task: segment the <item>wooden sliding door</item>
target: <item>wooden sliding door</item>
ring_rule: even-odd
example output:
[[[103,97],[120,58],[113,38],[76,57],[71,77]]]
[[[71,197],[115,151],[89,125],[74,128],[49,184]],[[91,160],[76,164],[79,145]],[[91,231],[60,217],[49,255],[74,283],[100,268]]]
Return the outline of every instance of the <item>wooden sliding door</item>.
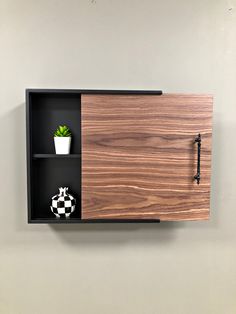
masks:
[[[82,95],[82,200],[82,219],[143,219],[178,220],[200,220],[209,218],[210,200],[211,143],[212,133],[212,97],[207,95],[184,95],[166,94],[161,96],[155,95]],[[201,177],[199,185],[194,179],[197,169],[197,161],[200,160],[199,168]],[[198,152],[198,144],[193,141],[201,133],[201,146]]]

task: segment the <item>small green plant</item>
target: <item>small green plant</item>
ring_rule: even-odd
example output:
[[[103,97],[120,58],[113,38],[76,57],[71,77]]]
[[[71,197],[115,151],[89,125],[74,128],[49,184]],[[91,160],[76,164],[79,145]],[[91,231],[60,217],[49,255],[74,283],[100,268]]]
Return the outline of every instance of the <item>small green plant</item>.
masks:
[[[71,132],[69,128],[65,125],[63,126],[59,125],[59,126],[55,132],[54,133],[54,137],[69,137],[71,136]]]

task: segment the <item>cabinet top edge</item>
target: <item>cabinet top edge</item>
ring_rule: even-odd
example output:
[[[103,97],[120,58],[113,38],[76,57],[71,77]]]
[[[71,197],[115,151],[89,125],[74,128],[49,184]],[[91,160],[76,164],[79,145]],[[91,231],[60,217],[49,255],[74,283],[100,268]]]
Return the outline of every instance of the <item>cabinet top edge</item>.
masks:
[[[61,93],[76,94],[85,94],[115,95],[161,95],[167,97],[203,97],[214,98],[214,95],[209,93],[164,93],[160,90],[106,90],[100,89],[102,90],[96,89],[48,89],[30,88],[25,89],[26,95],[33,94],[51,94],[55,93],[59,94]]]
[[[117,90],[89,89],[45,89],[31,88],[27,88],[26,90],[26,94],[35,93],[47,93],[63,93],[92,94],[146,94],[157,95],[161,95],[163,94],[161,90]]]

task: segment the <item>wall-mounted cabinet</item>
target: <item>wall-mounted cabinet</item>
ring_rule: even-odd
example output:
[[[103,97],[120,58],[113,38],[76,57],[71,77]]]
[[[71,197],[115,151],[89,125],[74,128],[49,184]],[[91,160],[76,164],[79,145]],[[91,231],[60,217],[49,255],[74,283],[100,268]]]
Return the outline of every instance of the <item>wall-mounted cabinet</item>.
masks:
[[[195,220],[208,219],[210,210],[210,184],[212,121],[212,97],[208,95],[163,94],[159,91],[108,91],[86,90],[45,90],[31,89],[26,91],[27,119],[27,153],[28,175],[28,218],[30,223],[117,222],[151,222],[181,220]],[[59,186],[68,186],[71,193],[77,200],[76,209],[68,219],[56,218],[50,209],[51,197],[56,194]],[[53,133],[59,124],[69,125],[73,135],[70,155],[55,155]]]

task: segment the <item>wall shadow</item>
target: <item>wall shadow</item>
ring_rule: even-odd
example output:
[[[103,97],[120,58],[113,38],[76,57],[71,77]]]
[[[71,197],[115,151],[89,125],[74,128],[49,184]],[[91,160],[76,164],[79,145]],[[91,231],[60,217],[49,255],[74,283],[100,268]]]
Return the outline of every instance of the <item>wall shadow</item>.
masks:
[[[14,195],[13,199],[15,203],[13,209],[15,210],[13,214],[15,219],[14,220],[17,231],[27,230],[26,226],[27,218],[27,184],[26,179],[27,175],[26,170],[26,146],[25,109],[25,105],[26,104],[22,103],[16,107],[12,110],[8,112],[4,119],[8,129],[10,125],[13,131],[13,136],[11,146],[11,152],[13,156],[13,162],[12,167],[14,174],[13,190]]]

